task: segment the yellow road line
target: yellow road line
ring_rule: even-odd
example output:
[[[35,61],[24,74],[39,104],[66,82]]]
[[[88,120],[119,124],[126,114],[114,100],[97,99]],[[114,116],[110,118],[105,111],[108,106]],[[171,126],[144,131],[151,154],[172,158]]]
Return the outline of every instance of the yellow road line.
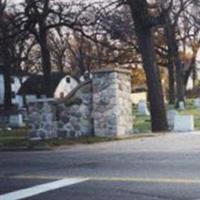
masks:
[[[151,178],[135,177],[88,177],[88,179],[99,181],[104,181],[121,182],[134,182],[151,183],[173,183],[190,184],[200,184],[200,180],[192,179],[184,179],[168,178]]]
[[[17,176],[1,177],[0,178],[21,179],[31,179],[53,180],[57,180],[65,178],[74,178],[87,179],[93,181],[97,181],[116,182],[132,182],[151,183],[166,183],[183,184],[200,184],[200,179],[190,179],[172,178],[156,178],[134,177],[117,177],[101,176],[103,177],[97,176],[87,176],[73,177],[55,176],[48,176],[30,175],[21,175]]]

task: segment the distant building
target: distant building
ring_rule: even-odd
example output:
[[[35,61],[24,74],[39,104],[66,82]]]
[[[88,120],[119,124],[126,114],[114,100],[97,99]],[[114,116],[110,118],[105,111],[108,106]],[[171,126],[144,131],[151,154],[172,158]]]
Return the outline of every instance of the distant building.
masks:
[[[19,89],[20,89],[21,85],[28,79],[29,75],[26,73],[18,72],[16,72],[11,75],[11,84],[12,100],[12,104],[19,106],[17,107],[22,107],[23,105],[23,97],[21,95],[17,94]],[[4,101],[4,92],[5,94],[4,87],[4,77],[2,71],[0,71],[0,104],[3,105]]]
[[[66,76],[62,78],[55,90],[54,94],[54,98],[62,98],[66,96],[79,84],[78,80],[70,75],[66,75]]]
[[[51,92],[50,97],[55,98],[60,98],[64,97],[78,85],[79,81],[75,78],[70,75],[67,75],[63,73],[57,72],[52,72],[51,75]],[[23,84],[19,90],[18,93],[19,95],[23,95],[25,96],[27,101],[31,101],[43,98],[46,98],[46,95],[43,75],[41,74],[37,75],[33,75],[28,78]]]

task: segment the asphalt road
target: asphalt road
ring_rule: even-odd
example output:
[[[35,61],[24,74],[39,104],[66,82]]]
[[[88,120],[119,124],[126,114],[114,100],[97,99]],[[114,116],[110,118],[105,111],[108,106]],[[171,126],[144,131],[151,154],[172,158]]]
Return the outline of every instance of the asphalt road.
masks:
[[[87,199],[96,200],[153,200],[195,200],[200,199],[200,133],[175,134],[171,134],[163,135],[158,137],[119,141],[90,145],[79,145],[66,148],[62,148],[52,151],[18,152],[0,152],[0,200],[12,200],[20,199],[43,200],[89,200]]]

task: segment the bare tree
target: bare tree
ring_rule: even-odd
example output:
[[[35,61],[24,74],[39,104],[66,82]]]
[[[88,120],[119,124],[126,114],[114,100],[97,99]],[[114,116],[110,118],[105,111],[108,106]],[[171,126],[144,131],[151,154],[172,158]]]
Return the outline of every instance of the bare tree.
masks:
[[[160,65],[166,67],[168,71],[169,83],[169,104],[175,104],[178,106],[180,101],[184,101],[186,83],[189,77],[195,66],[195,60],[196,54],[198,50],[198,30],[195,25],[192,21],[194,21],[190,16],[193,11],[192,7],[193,1],[179,0],[170,0],[169,3],[168,12],[163,13],[164,24],[161,28],[155,31],[156,46],[157,60],[157,64],[161,61]],[[158,0],[154,6],[156,12],[162,12],[165,6],[168,2]],[[189,57],[188,49],[193,53]]]
[[[165,108],[162,89],[161,84],[160,76],[158,67],[156,64],[156,55],[152,32],[153,27],[159,22],[161,18],[151,16],[148,8],[149,6],[146,0],[128,0],[127,2],[131,10],[132,17],[134,22],[136,36],[137,36],[138,43],[142,57],[144,70],[145,70],[147,82],[149,98],[150,100],[150,107],[151,115],[152,131],[156,132],[160,131],[164,131],[168,128],[167,124]]]
[[[66,53],[68,48],[68,46],[69,34],[66,32],[63,33],[59,32],[59,34],[55,32],[51,32],[51,33],[49,36],[49,44],[51,59],[52,66],[53,70],[59,71],[62,72],[68,71],[69,66]]]
[[[0,19],[1,22],[0,27],[0,54],[2,62],[1,63],[1,68],[3,73],[4,81],[4,108],[5,110],[9,110],[10,109],[12,105],[11,98],[11,71],[12,65],[11,60],[11,56],[13,44],[13,40],[9,38],[8,37],[12,30],[12,24],[10,23],[12,20],[12,16],[9,16],[5,11],[1,14]]]

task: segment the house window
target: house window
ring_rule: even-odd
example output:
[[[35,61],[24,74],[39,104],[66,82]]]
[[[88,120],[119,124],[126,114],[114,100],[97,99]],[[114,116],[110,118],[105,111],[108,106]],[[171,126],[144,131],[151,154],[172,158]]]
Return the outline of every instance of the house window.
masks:
[[[66,82],[69,83],[70,83],[70,77],[66,77]]]

